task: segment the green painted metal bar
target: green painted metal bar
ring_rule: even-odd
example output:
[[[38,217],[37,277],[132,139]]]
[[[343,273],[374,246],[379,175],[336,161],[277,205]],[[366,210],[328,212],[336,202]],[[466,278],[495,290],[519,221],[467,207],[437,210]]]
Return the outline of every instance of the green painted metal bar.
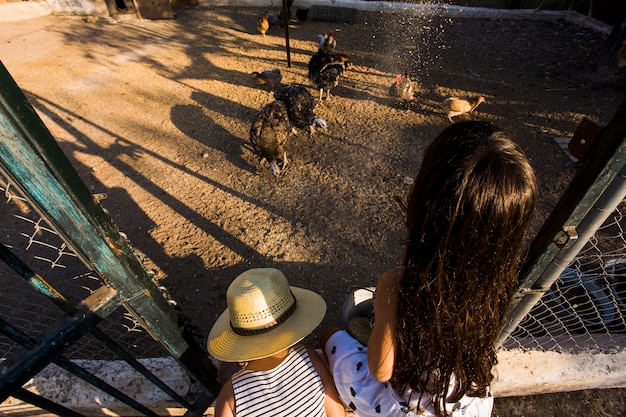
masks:
[[[65,349],[83,336],[104,317],[105,317],[121,305],[115,290],[103,286],[90,295],[82,302],[78,312],[72,317],[53,328],[43,333],[41,338],[32,349],[22,349],[17,353],[9,358],[0,375],[0,402],[4,401],[10,394],[20,388],[31,378],[38,373],[51,362],[56,360]]]
[[[26,335],[6,321],[0,317],[0,332],[12,340],[25,347],[31,350],[37,344],[36,340]]]
[[[50,360],[59,366],[93,386],[110,395],[132,408],[140,412],[144,416],[159,417],[157,414],[109,384],[64,357],[54,349],[50,349],[50,354],[56,353],[57,356],[49,358]],[[19,335],[15,339],[24,346],[30,349],[37,345],[37,340],[21,332],[0,318],[0,323],[2,327],[11,328],[11,336]],[[32,377],[30,369],[23,367],[18,363],[13,366],[16,369],[24,369],[25,373],[17,376],[16,380]],[[3,392],[6,390],[7,396],[14,395],[9,388],[4,387],[0,382]],[[25,362],[31,362],[27,351],[23,356]],[[62,325],[63,331],[74,326]],[[14,391],[19,393],[21,389],[16,389]],[[42,356],[45,360],[49,359],[46,356]],[[50,404],[56,404],[50,401]]]
[[[205,393],[201,393],[196,400],[192,408],[188,409],[182,417],[201,417],[205,415],[205,411],[210,407],[214,399],[213,395],[208,395]]]
[[[159,417],[159,415],[141,404],[135,400],[109,384],[64,357],[59,357],[54,360],[54,363],[71,373],[75,375],[97,388],[119,400],[125,404],[138,411],[144,416],[155,417]]]
[[[78,308],[47,283],[44,279],[33,271],[20,259],[11,252],[4,244],[0,243],[0,259],[15,271],[33,287],[42,293],[63,310],[67,315],[74,315]],[[192,408],[193,406],[168,386],[145,367],[96,326],[94,326],[90,331],[94,336],[156,386],[186,408]]]
[[[7,174],[31,201],[40,213],[83,261],[115,286],[124,301],[153,336],[162,341],[176,357],[180,357],[188,345],[180,335],[175,314],[132,252],[130,244],[121,236],[110,218],[93,199],[87,188],[71,165],[69,161],[3,66],[0,70],[0,162]]]
[[[42,397],[22,388],[15,392],[12,396],[22,401],[33,405],[62,417],[87,417],[84,415],[76,412]]]
[[[82,260],[106,281],[116,288],[125,306],[150,334],[157,340],[206,388],[216,395],[220,387],[217,381],[217,371],[202,349],[193,348],[194,356],[187,353],[191,344],[198,344],[191,338],[184,338],[178,323],[177,316],[134,254],[130,243],[120,235],[112,220],[92,197],[88,189],[4,66],[0,64],[0,168],[29,198],[32,204]]]
[[[521,321],[560,275],[593,233],[588,230],[585,220],[589,215],[588,224],[597,224],[603,213],[590,213],[593,207],[604,213],[610,203],[616,206],[622,196],[605,196],[603,202],[603,195],[608,192],[622,193],[619,179],[626,163],[626,100],[624,100],[609,123],[594,142],[582,165],[532,243],[527,257],[520,274],[520,283],[505,325],[496,343],[498,347],[507,339]],[[612,187],[616,180],[618,184]]]
[[[31,270],[27,265],[16,256],[2,243],[0,243],[0,260],[5,263],[22,277],[34,288],[45,296],[62,309],[67,315],[73,315],[76,311],[76,307],[72,305],[70,301],[60,293],[57,291],[39,275]]]

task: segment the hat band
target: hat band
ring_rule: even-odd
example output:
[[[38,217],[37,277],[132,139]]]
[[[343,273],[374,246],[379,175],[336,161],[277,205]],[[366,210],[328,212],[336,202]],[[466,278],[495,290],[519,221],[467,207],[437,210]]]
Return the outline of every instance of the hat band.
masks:
[[[230,325],[234,333],[241,336],[251,336],[255,335],[262,334],[271,330],[275,327],[287,320],[294,312],[297,304],[294,296],[294,300],[291,306],[280,316],[272,322],[262,328],[256,329],[246,329],[239,327],[234,327],[231,321]]]

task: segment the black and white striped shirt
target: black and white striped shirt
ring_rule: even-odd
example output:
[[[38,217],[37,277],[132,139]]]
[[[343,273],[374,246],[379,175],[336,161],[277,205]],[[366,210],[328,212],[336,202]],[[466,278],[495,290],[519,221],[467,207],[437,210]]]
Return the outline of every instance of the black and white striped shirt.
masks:
[[[237,417],[292,417],[296,416],[319,417],[326,417],[324,406],[325,391],[320,377],[313,366],[306,349],[302,344],[291,348],[287,357],[276,368],[266,371],[254,371],[243,369],[232,375],[232,381],[235,399],[235,412]]]

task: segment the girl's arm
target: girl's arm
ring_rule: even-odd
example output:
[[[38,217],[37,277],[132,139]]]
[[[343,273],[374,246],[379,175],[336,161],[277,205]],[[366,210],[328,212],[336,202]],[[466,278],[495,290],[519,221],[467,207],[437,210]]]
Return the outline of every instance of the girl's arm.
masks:
[[[234,393],[231,380],[228,380],[222,387],[216,400],[215,410],[214,417],[235,417],[235,404]]]
[[[346,417],[346,409],[342,402],[334,384],[334,382],[326,364],[313,347],[306,345],[306,348],[312,363],[315,369],[320,376],[325,390],[325,400],[324,405],[327,417]]]
[[[395,358],[395,337],[396,327],[395,323],[397,304],[397,296],[402,270],[401,268],[395,268],[384,273],[380,276],[376,290],[375,299],[375,323],[368,342],[368,364],[371,374],[378,380],[382,382],[389,381],[392,377]]]

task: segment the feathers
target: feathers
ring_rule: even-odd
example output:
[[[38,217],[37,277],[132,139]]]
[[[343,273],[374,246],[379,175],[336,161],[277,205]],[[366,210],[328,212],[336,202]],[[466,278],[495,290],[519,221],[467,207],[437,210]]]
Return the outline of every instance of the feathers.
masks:
[[[250,140],[254,152],[261,163],[264,159],[269,162],[271,171],[275,176],[279,175],[281,170],[287,165],[287,156],[284,147],[291,129],[286,106],[282,101],[275,101],[266,105],[257,115],[252,124],[250,130]]]
[[[334,37],[334,33],[331,29],[327,35],[323,35],[324,37],[324,41],[322,45],[322,51],[326,53],[330,53],[334,51],[337,43],[335,38]]]
[[[452,117],[472,112],[477,106],[485,101],[484,97],[478,96],[471,100],[471,101],[460,99],[456,97],[450,97],[445,99],[442,104],[442,108],[444,112],[450,121],[453,122]]]
[[[320,91],[320,101],[322,101],[324,90],[327,92],[327,100],[329,100],[331,91],[332,88],[338,85],[340,77],[342,76],[346,68],[345,64],[341,62],[325,62],[324,59],[312,59],[309,65],[309,77],[314,87]]]

